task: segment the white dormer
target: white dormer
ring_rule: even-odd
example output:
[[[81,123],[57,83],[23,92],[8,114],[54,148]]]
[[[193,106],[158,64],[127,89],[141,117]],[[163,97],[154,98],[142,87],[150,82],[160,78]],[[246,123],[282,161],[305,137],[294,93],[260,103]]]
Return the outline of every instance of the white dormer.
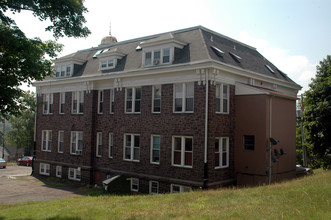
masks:
[[[126,55],[120,51],[119,50],[118,48],[113,48],[111,49],[106,49],[99,53],[97,52],[98,54],[95,56],[100,60],[99,63],[99,71],[112,69],[116,67],[117,65],[118,60],[123,58]]]
[[[64,78],[73,76],[75,64],[79,65],[83,65],[85,61],[85,60],[80,59],[69,56],[63,58],[55,60],[54,65],[55,63],[54,70],[55,68],[55,72],[54,74],[55,78]]]
[[[163,65],[169,64],[173,63],[174,59],[175,48],[183,49],[184,45],[186,44],[176,39],[175,38],[170,32],[169,34],[165,34],[153,39],[145,41],[140,43],[139,47],[142,48],[142,62],[144,67]]]

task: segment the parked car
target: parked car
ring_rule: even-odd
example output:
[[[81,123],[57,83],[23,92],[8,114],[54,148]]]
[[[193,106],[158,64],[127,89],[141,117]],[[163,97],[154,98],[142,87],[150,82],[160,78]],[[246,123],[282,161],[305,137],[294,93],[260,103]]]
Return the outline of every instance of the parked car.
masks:
[[[20,158],[18,159],[17,164],[18,165],[29,166],[33,165],[32,164],[33,157],[31,156],[26,156],[22,158]]]
[[[7,163],[4,159],[0,158],[0,167],[2,168],[6,168]]]

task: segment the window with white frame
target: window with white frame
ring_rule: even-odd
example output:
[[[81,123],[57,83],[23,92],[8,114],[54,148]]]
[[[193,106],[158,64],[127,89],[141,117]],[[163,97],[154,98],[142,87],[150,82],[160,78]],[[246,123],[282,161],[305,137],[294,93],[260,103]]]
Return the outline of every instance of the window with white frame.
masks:
[[[101,59],[100,63],[99,70],[106,70],[115,68],[117,63],[117,59],[113,58],[104,58],[106,59]]]
[[[102,114],[103,112],[103,101],[104,97],[103,96],[104,94],[102,90],[99,90],[98,93],[98,114]]]
[[[55,68],[55,77],[58,78],[67,77],[71,76],[73,71],[72,70],[72,64],[65,64],[61,65],[57,65]]]
[[[53,112],[53,94],[51,93],[49,94],[43,94],[43,114],[52,114]]]
[[[62,166],[56,166],[56,177],[57,177],[61,178],[62,176]]]
[[[139,190],[139,179],[135,178],[131,178],[130,184],[131,188],[131,191],[138,192]]]
[[[158,194],[159,186],[159,182],[157,181],[149,181],[149,193],[152,194]]]
[[[101,157],[102,143],[102,132],[97,132],[97,137],[96,152],[96,157]]]
[[[194,106],[194,84],[193,82],[191,83],[182,83],[174,84],[174,112],[193,112]]]
[[[58,134],[58,151],[59,153],[63,153],[64,149],[64,131],[59,131]]]
[[[215,139],[215,168],[224,168],[229,166],[229,138],[227,137],[220,137]]]
[[[178,166],[192,168],[193,162],[193,137],[179,136],[173,136],[172,141],[172,165],[174,166]]]
[[[144,66],[154,66],[162,64],[167,64],[171,63],[171,52],[170,48],[165,48],[161,49],[157,49],[144,52],[144,61],[143,59]]]
[[[63,92],[64,93],[60,93],[59,104],[59,114],[64,114],[65,108],[65,93]]]
[[[152,112],[155,113],[160,113],[161,109],[161,85],[156,85],[154,86],[153,87],[153,93],[152,100],[153,98],[152,105]]]
[[[176,193],[191,192],[192,190],[192,188],[187,186],[179,185],[175,184],[171,184],[171,193]]]
[[[83,132],[79,131],[72,131],[71,134],[71,144],[70,153],[76,155],[78,155],[82,154],[83,144]]]
[[[79,168],[69,168],[68,173],[68,179],[78,181],[82,180],[81,179],[81,169]]]
[[[109,158],[113,158],[113,134],[111,133],[109,133],[109,147],[108,156]]]
[[[110,89],[110,112],[111,114],[114,113],[114,96],[115,90],[114,89]]]
[[[42,163],[40,163],[40,169],[39,174],[44,175],[45,175],[49,176],[50,174],[50,164]]]
[[[51,152],[52,138],[52,131],[50,130],[42,130],[42,149],[40,150],[45,151]]]
[[[72,113],[75,114],[81,114],[83,113],[84,99],[84,91],[74,91],[76,92],[72,92]]]
[[[124,160],[133,161],[139,162],[140,158],[140,135],[134,134],[125,134],[124,137]]]
[[[126,103],[125,101],[126,109],[126,113],[140,113],[141,103],[141,88],[127,88],[126,91]]]
[[[150,162],[154,164],[159,164],[160,162],[160,136],[158,135],[152,135],[151,138],[151,160]]]
[[[216,112],[219,113],[229,113],[229,85],[221,84],[216,84]]]

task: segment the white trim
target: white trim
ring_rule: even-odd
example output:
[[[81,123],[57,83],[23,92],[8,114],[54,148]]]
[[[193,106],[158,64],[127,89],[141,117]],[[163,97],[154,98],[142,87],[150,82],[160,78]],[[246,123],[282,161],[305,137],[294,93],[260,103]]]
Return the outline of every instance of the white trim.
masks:
[[[162,85],[153,85],[152,88],[152,113],[155,114],[160,114],[161,112],[162,92]],[[160,103],[160,111],[154,111],[154,107],[155,93],[155,87],[158,86],[160,90],[160,99],[159,97]]]
[[[151,164],[155,164],[159,165],[160,164],[161,148],[161,136],[159,135],[151,135],[151,140],[150,155],[150,162]],[[159,160],[158,162],[154,162],[153,159],[154,140],[152,139],[155,137],[159,137]]]
[[[186,186],[175,184],[171,184],[170,187],[170,192],[173,193],[181,193],[185,192],[185,189],[188,189],[190,193],[192,190],[192,188],[188,186]],[[173,187],[179,187],[179,192],[175,192],[173,189]]]
[[[83,131],[71,131],[70,142],[70,154],[73,155],[82,155],[83,145]],[[75,152],[72,151],[73,138],[73,134],[77,135],[76,136],[75,141]],[[79,137],[80,133],[82,137],[82,149],[79,149]]]
[[[216,107],[215,112],[218,114],[229,114],[230,112],[230,86],[226,84],[221,83],[217,83],[216,86],[215,93],[216,91],[216,101],[219,95],[220,102],[218,107],[217,102],[216,103]],[[228,87],[227,88],[227,97],[224,98],[224,94],[223,89],[224,91],[224,86]],[[224,101],[224,99],[227,100],[227,108],[225,112],[224,110],[224,105],[223,107]],[[218,94],[217,94],[217,90],[219,87],[219,94]],[[219,107],[220,111],[217,111],[217,108]]]
[[[41,151],[51,152],[52,144],[52,130],[42,130],[42,136]],[[44,140],[46,145],[44,147]],[[46,137],[45,135],[46,132]]]
[[[69,168],[68,171],[68,179],[77,181],[81,181],[81,171],[80,167],[78,168]],[[74,173],[73,177],[70,176],[70,172],[73,171],[73,175]]]
[[[194,94],[195,88],[194,90],[195,84],[194,82],[186,82],[184,83],[179,83],[173,84],[173,113],[194,113]],[[191,107],[193,107],[192,111],[187,111],[186,108],[186,106],[187,93],[186,89],[188,84],[192,84],[193,86],[193,106]],[[181,85],[182,91],[181,95],[182,103],[182,110],[180,111],[176,111],[176,87],[177,85]],[[188,98],[192,98],[192,97],[190,97]]]
[[[62,176],[62,166],[56,166],[56,177],[57,177],[61,178]],[[60,174],[59,175],[59,173],[60,173]]]
[[[137,178],[133,178],[131,177],[130,183],[130,187],[131,191],[136,192],[140,191],[139,190],[139,179]],[[133,186],[134,185],[138,186],[137,187],[137,189],[134,189]],[[136,181],[136,183],[132,183],[135,181]]]
[[[63,115],[65,112],[65,92],[60,92],[59,99],[59,114]],[[63,112],[61,112],[61,106],[63,103]]]
[[[58,133],[58,153],[63,153],[64,152],[64,131],[63,130],[59,130]],[[63,135],[63,141],[62,142],[63,144],[62,148],[63,148],[61,152],[60,150],[60,145],[61,141],[60,138],[61,140],[60,136],[61,137],[60,133],[62,133]]]
[[[194,149],[193,142],[193,136],[181,136],[175,135],[173,136],[172,137],[172,166],[179,167],[189,168],[193,168],[193,161],[194,163],[193,156]],[[192,139],[192,165],[185,165],[185,140],[189,138]],[[180,158],[181,164],[176,164],[174,163],[175,157],[175,138],[181,138],[181,151],[180,149],[181,156],[181,160]]]
[[[98,90],[98,114],[103,114],[104,108],[104,104],[103,106],[104,102],[104,91],[102,90]],[[102,110],[100,107],[101,103],[102,105]]]
[[[140,114],[141,112],[142,96],[142,88],[140,87],[129,87],[131,88],[126,88],[125,91],[125,111],[123,111],[127,114]],[[127,111],[127,101],[128,89],[132,89],[132,93],[131,108],[132,111],[130,112]],[[140,89],[140,102],[139,111],[136,112],[135,110],[136,100],[137,100],[136,97],[136,93],[137,89]]]
[[[97,132],[97,136],[96,140],[97,138],[96,145],[96,157],[101,157],[102,155],[101,156],[102,141],[102,132]],[[100,145],[100,149],[99,147]]]
[[[138,134],[134,134],[126,133],[124,134],[123,149],[123,160],[127,161],[140,162],[140,158],[141,144],[140,135]],[[139,156],[138,154],[139,159],[134,159],[134,148],[135,150],[134,142],[134,138],[135,136],[139,136]],[[131,140],[129,141],[131,141],[131,145],[127,147],[129,147],[130,147],[130,159],[126,159],[125,156],[125,149],[127,146],[126,145],[126,136],[129,135],[130,135]]]
[[[152,194],[158,194],[159,192],[159,182],[157,181],[149,181],[149,193]],[[153,189],[152,184],[155,183],[157,184],[156,192],[152,192],[152,187]]]
[[[108,158],[113,158],[114,149],[113,142],[113,133],[109,133],[108,138],[109,138],[108,141]]]
[[[215,169],[225,168],[229,167],[229,137],[216,137],[215,139],[219,140],[218,141],[219,147],[218,145],[219,149],[219,153],[218,151],[219,159],[219,166],[215,166]],[[226,151],[225,149],[226,155],[226,163],[227,164],[223,165],[223,142],[225,138],[226,144]],[[214,154],[216,153],[215,151]]]
[[[39,174],[43,175],[50,176],[50,164],[42,163],[40,163],[39,168],[40,168],[39,170]]]

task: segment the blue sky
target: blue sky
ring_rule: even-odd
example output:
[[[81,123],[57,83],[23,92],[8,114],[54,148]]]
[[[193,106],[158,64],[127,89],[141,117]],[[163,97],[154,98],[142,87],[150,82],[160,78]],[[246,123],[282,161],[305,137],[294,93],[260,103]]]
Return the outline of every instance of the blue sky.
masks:
[[[224,0],[169,0],[165,1],[149,0],[123,0],[119,1],[109,0],[86,0],[85,5],[89,11],[85,16],[92,34],[87,39],[64,38],[57,40],[65,46],[61,56],[83,49],[99,45],[102,38],[108,34],[110,21],[112,25],[111,32],[119,41],[200,25],[257,48],[258,51],[295,81],[303,87],[302,91],[308,89],[310,78],[315,76],[316,65],[331,52],[331,12],[331,1],[327,0]],[[52,39],[52,34],[44,31],[47,22],[40,22],[27,11],[13,16],[19,27],[25,32],[28,37],[39,37],[44,40]]]

